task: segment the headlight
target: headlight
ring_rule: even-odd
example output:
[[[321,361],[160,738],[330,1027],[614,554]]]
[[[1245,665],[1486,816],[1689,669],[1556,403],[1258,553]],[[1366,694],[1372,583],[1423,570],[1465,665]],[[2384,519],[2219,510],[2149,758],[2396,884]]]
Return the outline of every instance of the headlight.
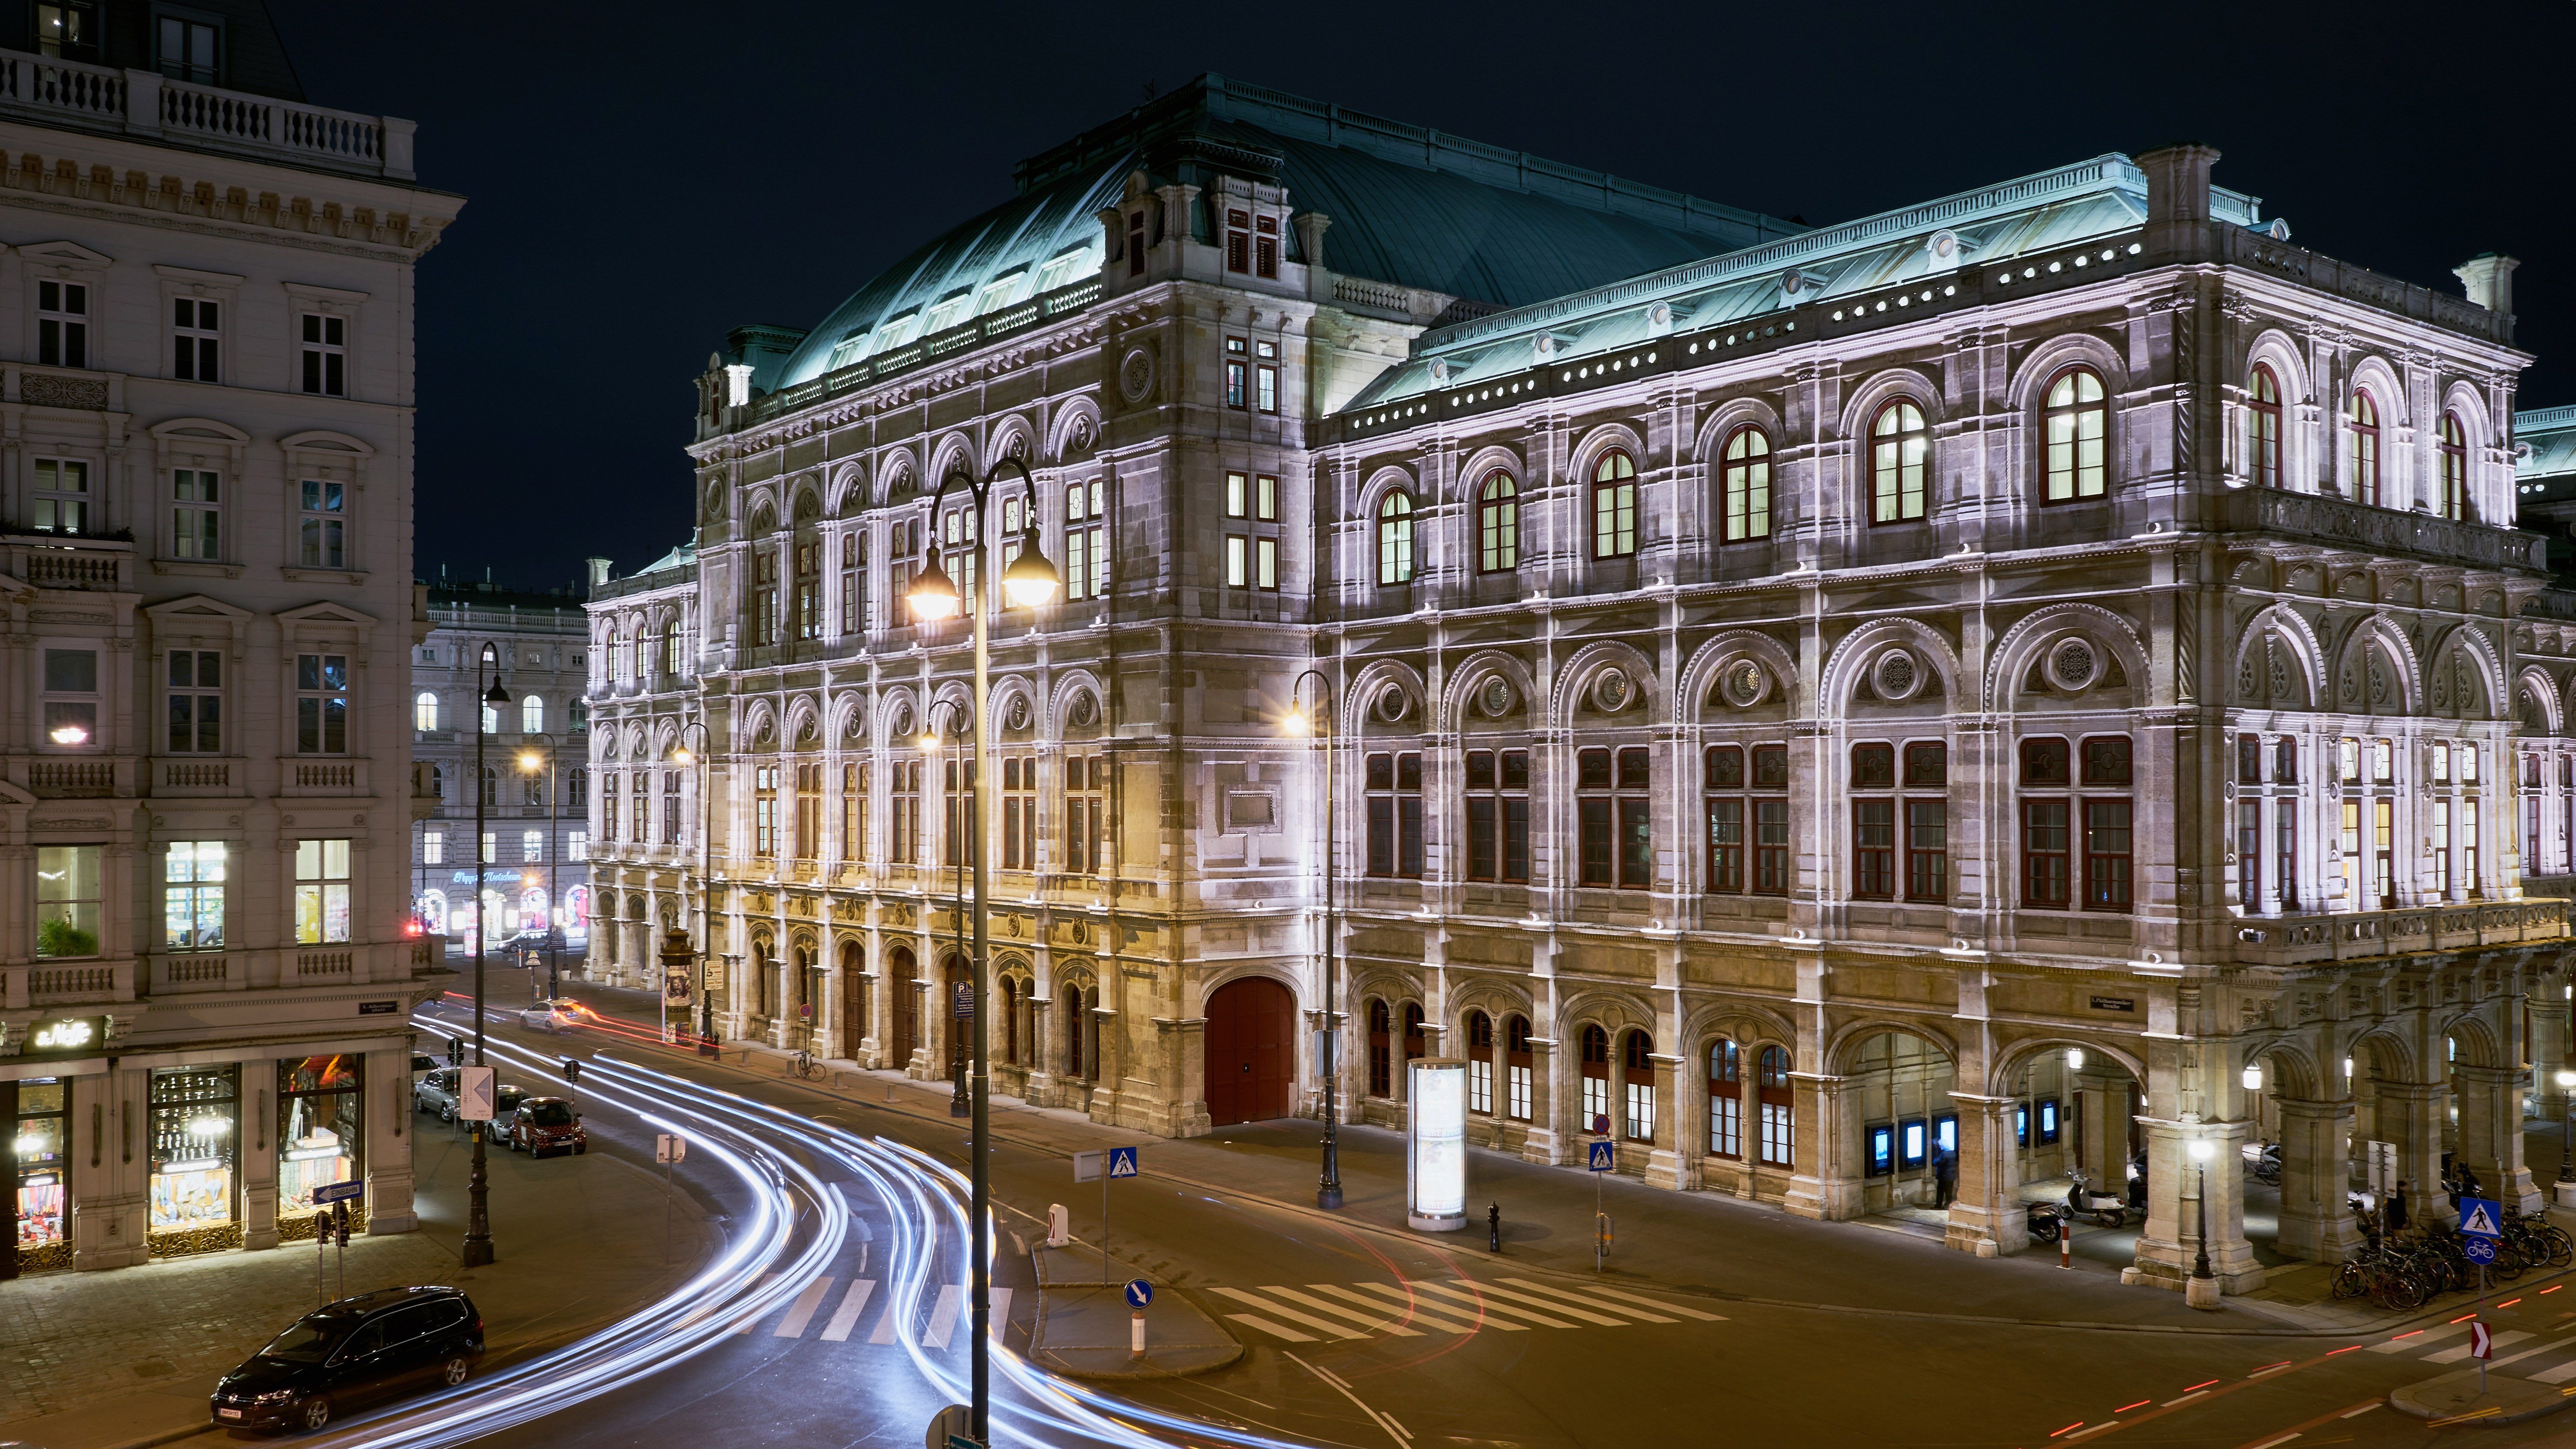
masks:
[[[274,1391],[256,1396],[251,1402],[261,1404],[284,1403],[297,1397],[297,1391],[289,1389]]]

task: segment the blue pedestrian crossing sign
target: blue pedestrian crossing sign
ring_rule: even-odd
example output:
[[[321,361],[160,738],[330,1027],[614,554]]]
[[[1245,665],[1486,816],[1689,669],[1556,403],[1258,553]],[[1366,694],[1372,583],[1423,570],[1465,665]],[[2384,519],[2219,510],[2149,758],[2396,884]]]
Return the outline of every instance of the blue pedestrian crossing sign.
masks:
[[[1142,1309],[1149,1306],[1153,1296],[1152,1286],[1143,1279],[1130,1280],[1125,1286],[1124,1292],[1125,1299],[1131,1308]]]
[[[1614,1170],[1615,1143],[1608,1141],[1596,1141],[1588,1144],[1588,1157],[1587,1170],[1594,1172],[1606,1172]]]
[[[2460,1214],[2459,1233],[2476,1238],[2496,1239],[2502,1236],[2502,1217],[2500,1204],[2497,1200],[2469,1197],[2456,1199]]]
[[[2482,1264],[2493,1263],[2497,1254],[2497,1244],[2495,1240],[2483,1237],[2468,1237],[2463,1245],[2464,1254],[2470,1261]]]
[[[1111,1179],[1134,1178],[1140,1176],[1139,1161],[1139,1147],[1121,1147],[1108,1150],[1106,1176]]]

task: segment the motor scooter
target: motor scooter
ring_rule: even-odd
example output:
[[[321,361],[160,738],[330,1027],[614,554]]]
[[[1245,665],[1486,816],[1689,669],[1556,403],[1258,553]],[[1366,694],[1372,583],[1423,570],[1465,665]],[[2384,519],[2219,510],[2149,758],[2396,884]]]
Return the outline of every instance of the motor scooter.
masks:
[[[2087,1174],[2077,1171],[2070,1174],[2071,1185],[2066,1196],[2066,1207],[2071,1214],[2091,1217],[2105,1227],[2117,1228],[2126,1225],[2127,1203],[2121,1195],[2091,1191]]]

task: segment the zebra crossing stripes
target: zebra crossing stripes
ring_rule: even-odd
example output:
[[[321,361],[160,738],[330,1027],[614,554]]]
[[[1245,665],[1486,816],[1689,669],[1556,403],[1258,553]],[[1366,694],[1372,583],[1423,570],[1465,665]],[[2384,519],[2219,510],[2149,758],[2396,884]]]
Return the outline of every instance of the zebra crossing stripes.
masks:
[[[775,1337],[800,1338],[829,1291],[838,1279],[830,1275],[818,1275],[803,1288],[773,1333]]]
[[[1514,1277],[1493,1282],[1471,1280],[1364,1281],[1349,1285],[1311,1284],[1302,1289],[1272,1284],[1253,1290],[1219,1287],[1209,1290],[1253,1310],[1225,1315],[1231,1320],[1287,1342],[1346,1341],[1370,1336],[1423,1337],[1425,1331],[1464,1336],[1488,1329],[1522,1333],[1534,1328],[1627,1327],[1642,1324],[1679,1324],[1684,1318],[1723,1323],[1724,1316],[1618,1290],[1575,1291]]]
[[[2423,1355],[2424,1361],[2435,1363],[2454,1363],[2467,1359],[2472,1351],[2472,1346],[2465,1344],[2452,1348]],[[2508,1330],[2492,1334],[2491,1347],[2502,1348],[2533,1337],[2533,1333],[2517,1330]]]
[[[820,1336],[822,1340],[838,1342],[848,1340],[876,1285],[873,1279],[853,1279],[837,1310]]]
[[[834,1275],[818,1275],[805,1281],[768,1336],[789,1339],[805,1339],[841,1279]],[[924,1347],[946,1348],[956,1336],[958,1325],[967,1320],[968,1292],[959,1284],[942,1284],[918,1340]],[[858,1278],[849,1280],[834,1312],[817,1336],[823,1342],[848,1342],[873,1298],[877,1280]],[[884,1345],[911,1341],[909,1329],[915,1310],[889,1297],[867,1342]],[[1013,1289],[995,1286],[989,1297],[991,1330],[998,1337],[1008,1325]],[[745,1313],[726,1330],[730,1335],[749,1336],[776,1307]],[[782,1275],[767,1274],[760,1280],[764,1286]]]
[[[2559,1384],[2576,1377],[2576,1359],[2541,1371],[2524,1375],[2535,1382],[2550,1384]]]

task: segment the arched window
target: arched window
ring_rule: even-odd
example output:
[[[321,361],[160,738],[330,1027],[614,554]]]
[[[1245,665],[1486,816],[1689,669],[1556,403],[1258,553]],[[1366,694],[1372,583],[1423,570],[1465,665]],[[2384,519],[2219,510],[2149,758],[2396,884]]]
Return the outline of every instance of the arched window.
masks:
[[[1487,573],[1512,571],[1517,568],[1519,526],[1516,483],[1509,474],[1498,471],[1489,476],[1480,491],[1478,504],[1479,570]]]
[[[1760,1114],[1760,1162],[1765,1165],[1793,1166],[1794,1103],[1789,1082],[1791,1060],[1787,1049],[1776,1045],[1764,1047],[1758,1057],[1757,1089]]]
[[[1530,1023],[1526,1017],[1515,1015],[1507,1019],[1505,1037],[1505,1071],[1506,1115],[1514,1120],[1526,1122],[1533,1120],[1533,1057]]]
[[[1584,1027],[1580,1035],[1580,1065],[1582,1100],[1582,1116],[1576,1127],[1583,1132],[1606,1132],[1609,1112],[1609,1069],[1610,1040],[1605,1029],[1596,1025]]]
[[[2103,497],[2107,482],[2106,451],[2107,409],[2102,381],[2091,369],[2078,367],[2061,374],[2050,387],[2046,400],[2046,501],[2055,502]]]
[[[1737,429],[1728,439],[1722,452],[1722,539],[1727,543],[1771,535],[1772,472],[1770,439],[1759,427],[1745,426]]]
[[[1382,501],[1378,510],[1379,580],[1381,585],[1408,584],[1414,576],[1413,505],[1409,495],[1394,489]]]
[[[2283,486],[2281,467],[2281,395],[2277,379],[2268,365],[2258,364],[2253,371],[2249,402],[2248,439],[2248,464],[2254,486],[2277,488]]]
[[[438,727],[438,697],[432,692],[422,692],[415,697],[415,730],[424,732],[435,731]]]
[[[1494,1112],[1493,1093],[1493,1058],[1494,1036],[1492,1019],[1480,1010],[1467,1013],[1464,1025],[1468,1051],[1468,1111],[1489,1116]]]
[[[1710,1132],[1709,1151],[1712,1155],[1740,1159],[1742,1155],[1741,1087],[1741,1065],[1738,1044],[1722,1037],[1710,1045],[1708,1061],[1708,1089],[1710,1100]]]
[[[1622,1041],[1623,1131],[1627,1140],[1651,1143],[1654,1138],[1656,1105],[1652,1038],[1644,1031],[1630,1031]]]
[[[533,734],[542,732],[544,728],[544,707],[542,699],[538,695],[528,694],[521,699],[521,732]]]
[[[2439,441],[2440,481],[2439,513],[2441,517],[2455,521],[2466,521],[2466,504],[2467,454],[2464,428],[2455,412],[2446,412],[2441,420]]]
[[[1594,557],[1602,559],[1633,556],[1637,549],[1637,494],[1634,463],[1625,450],[1613,449],[1605,453],[1596,465],[1592,486]]]
[[[499,804],[498,779],[499,771],[497,766],[486,765],[482,767],[481,792],[482,804],[488,808],[498,808]]]
[[[2381,505],[2380,448],[2379,414],[2374,401],[2365,390],[2356,389],[2352,395],[2347,424],[2347,460],[2353,495],[2358,501],[2374,506]]]
[[[1910,400],[1898,399],[1882,407],[1873,425],[1872,524],[1917,520],[1924,518],[1929,447],[1928,434],[1921,408]]]
[[[443,769],[438,765],[433,763],[430,767],[429,782],[431,796],[444,799],[444,780]]]
[[[1391,1096],[1391,1015],[1384,1000],[1371,999],[1367,1004],[1366,1013],[1368,1036],[1368,1089],[1370,1095],[1382,1098]]]

